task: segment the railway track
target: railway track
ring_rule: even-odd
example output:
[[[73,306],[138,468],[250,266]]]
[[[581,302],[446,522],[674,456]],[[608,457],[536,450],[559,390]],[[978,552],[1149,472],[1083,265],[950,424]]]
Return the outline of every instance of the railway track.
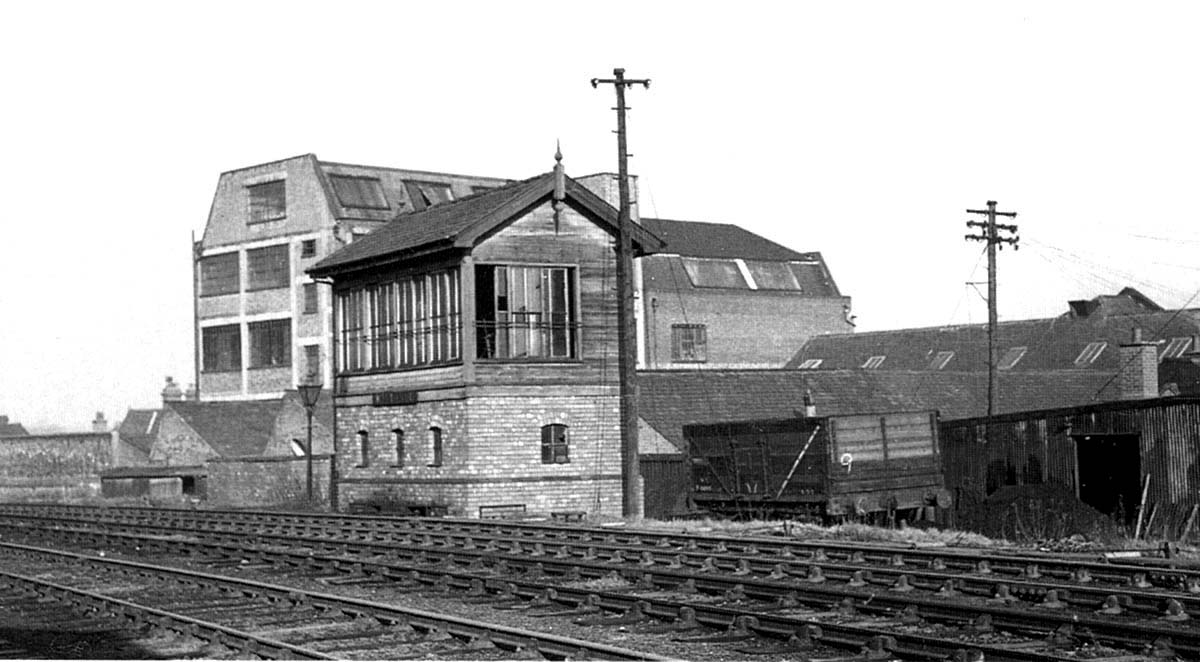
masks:
[[[223,655],[272,659],[401,659],[407,658],[484,659],[520,659],[524,658],[629,660],[671,659],[628,649],[388,604],[255,581],[150,564],[5,543],[0,548],[6,567],[21,567],[25,573],[0,572],[3,609],[26,617],[46,614],[49,603],[56,617],[44,625],[76,632],[113,632],[111,622],[157,629],[205,643],[203,648],[175,652],[183,657]],[[132,648],[134,658],[145,657],[144,648]],[[76,612],[63,619],[62,606]]]
[[[956,584],[937,574],[948,571],[950,563],[929,561],[930,570],[918,572],[912,566],[922,557],[896,558],[897,550],[873,549],[893,574],[882,579],[861,568],[868,555],[849,553],[846,562],[860,566],[843,577],[823,547],[799,555],[794,546],[783,545],[773,554],[757,541],[698,540],[694,536],[670,549],[662,543],[678,536],[631,540],[630,534],[594,536],[594,532],[539,526],[433,520],[392,520],[259,514],[108,512],[110,531],[90,529],[101,518],[95,511],[65,509],[57,533],[82,543],[170,556],[203,549],[209,562],[333,572],[368,581],[414,581],[501,601],[554,602],[571,610],[596,608],[632,623],[649,620],[703,626],[729,632],[711,636],[813,640],[835,648],[864,650],[914,659],[946,657],[965,647],[981,651],[990,659],[1077,659],[1079,650],[1096,657],[1136,654],[1197,656],[1196,633],[1182,601],[1176,607],[1131,608],[1132,596],[1108,606],[1107,596],[1097,609],[1039,581],[1045,577],[1023,565],[1024,584],[987,576],[996,572],[977,563],[970,568],[978,585]],[[628,586],[620,591],[599,592],[566,588],[562,584],[616,576]],[[51,526],[45,509],[24,509],[26,533],[33,533],[32,521]],[[1191,594],[1158,587],[1156,601],[1169,594],[1187,600]],[[1170,583],[1186,582],[1187,571],[1167,569]],[[651,553],[625,556],[629,546]],[[11,519],[4,526],[16,533],[20,528]],[[766,564],[747,557],[767,557]]]

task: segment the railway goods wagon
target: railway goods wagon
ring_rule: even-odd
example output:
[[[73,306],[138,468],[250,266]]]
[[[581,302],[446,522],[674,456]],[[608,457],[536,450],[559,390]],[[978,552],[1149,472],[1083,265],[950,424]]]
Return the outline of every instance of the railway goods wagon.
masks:
[[[929,513],[921,508],[950,506],[949,492],[944,485],[938,441],[936,412],[926,411],[727,422],[684,426],[692,468],[692,501],[698,509],[729,516],[769,516],[821,520],[855,517],[905,516],[910,519]]]

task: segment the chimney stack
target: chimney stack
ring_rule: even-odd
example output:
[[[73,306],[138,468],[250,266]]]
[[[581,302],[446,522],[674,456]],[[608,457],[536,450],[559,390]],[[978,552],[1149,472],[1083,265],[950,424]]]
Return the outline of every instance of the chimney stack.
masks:
[[[1157,343],[1142,341],[1141,328],[1133,328],[1131,342],[1119,346],[1120,371],[1118,376],[1121,400],[1153,398],[1159,396]]]
[[[95,418],[92,422],[92,431],[98,433],[109,432],[109,426],[102,411],[98,411]]]
[[[810,418],[816,417],[817,413],[814,399],[811,390],[807,389],[803,397],[805,417]]]
[[[183,392],[175,382],[171,376],[166,376],[166,385],[161,393],[163,402],[165,403],[172,402],[178,402],[183,400]]]

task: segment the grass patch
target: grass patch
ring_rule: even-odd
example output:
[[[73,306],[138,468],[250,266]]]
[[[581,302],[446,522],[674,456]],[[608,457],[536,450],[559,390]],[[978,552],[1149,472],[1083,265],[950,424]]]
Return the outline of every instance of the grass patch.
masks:
[[[979,534],[949,530],[945,531],[934,528],[886,528],[855,523],[828,526],[784,521],[728,521],[705,518],[696,520],[642,520],[630,525],[630,529],[639,529],[662,533],[674,532],[684,534],[785,538],[808,541],[866,542],[918,546],[942,546],[989,547],[997,545],[996,541]]]

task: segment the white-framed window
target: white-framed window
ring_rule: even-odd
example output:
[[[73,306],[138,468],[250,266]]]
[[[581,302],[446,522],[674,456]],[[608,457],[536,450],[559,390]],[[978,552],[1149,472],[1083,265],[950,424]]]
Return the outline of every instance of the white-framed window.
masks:
[[[1085,365],[1093,363],[1101,354],[1107,346],[1107,342],[1103,341],[1095,341],[1088,344],[1075,359],[1074,363],[1077,365]]]
[[[928,368],[932,370],[939,370],[944,369],[949,362],[953,359],[955,353],[952,351],[938,351],[929,363]]]
[[[336,296],[338,321],[338,371],[343,372],[358,372],[377,369],[398,368],[445,363],[461,359],[461,318],[459,273],[455,268],[367,286],[340,293]]]
[[[1158,356],[1160,361],[1169,358],[1177,358],[1183,355],[1191,347],[1192,341],[1192,337],[1173,337],[1165,346]]]
[[[569,449],[568,426],[561,424],[549,424],[541,427],[541,455],[543,464],[562,464],[569,463]]]
[[[1027,346],[1018,346],[1007,349],[998,362],[997,369],[1002,370],[1008,370],[1013,368],[1023,357],[1027,351]]]

